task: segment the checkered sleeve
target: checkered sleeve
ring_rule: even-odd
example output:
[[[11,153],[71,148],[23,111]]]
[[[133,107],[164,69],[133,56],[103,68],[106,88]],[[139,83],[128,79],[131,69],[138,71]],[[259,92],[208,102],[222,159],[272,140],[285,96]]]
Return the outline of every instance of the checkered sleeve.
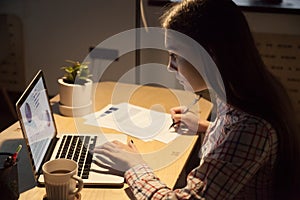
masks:
[[[170,199],[174,200],[179,199],[202,199],[197,193],[198,190],[203,187],[203,183],[197,178],[193,177],[193,174],[191,173],[188,179],[188,183],[186,187],[182,189],[172,190],[159,180],[159,179],[154,173],[152,169],[147,166],[148,165],[142,164],[144,165],[138,165],[128,170],[125,174],[125,178],[128,184],[133,192],[137,200],[145,199],[164,200]]]
[[[152,169],[148,166],[145,164],[141,164],[143,165],[138,165],[128,170],[125,174],[125,178],[127,182],[134,194],[137,200],[138,199],[150,199],[155,196],[153,195],[158,192],[158,195],[163,196],[170,190],[165,184],[160,181],[158,177],[154,174]]]

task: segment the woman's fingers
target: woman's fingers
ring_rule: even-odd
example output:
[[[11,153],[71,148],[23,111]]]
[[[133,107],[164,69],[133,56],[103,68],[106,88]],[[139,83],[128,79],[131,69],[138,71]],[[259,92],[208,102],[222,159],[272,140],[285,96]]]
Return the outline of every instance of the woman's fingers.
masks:
[[[112,143],[113,143],[119,148],[125,150],[129,152],[137,153],[137,150],[134,144],[132,144],[129,140],[128,144],[125,144],[121,142],[117,141],[113,141]]]
[[[98,153],[100,153],[101,150],[106,150],[112,152],[116,151],[117,149],[115,144],[111,142],[107,142],[102,145],[98,146],[94,148],[93,152]]]
[[[105,161],[103,162],[107,164],[111,167],[117,170],[121,171],[125,171],[134,166],[138,164],[144,163],[142,157],[138,152],[134,144],[133,143],[125,144],[122,143],[118,141],[114,141],[112,142],[108,142],[102,145],[95,148],[94,152],[100,154],[95,156]],[[104,157],[105,159],[101,158]]]
[[[128,144],[125,144],[116,140],[111,142],[106,142],[105,144],[95,147],[94,151],[93,152],[101,154],[102,153],[106,155],[114,156],[113,155],[113,153],[118,153],[123,150],[127,151],[128,152],[134,153],[138,153],[138,151],[136,147],[133,143],[129,142]]]
[[[184,106],[178,106],[180,107],[175,107],[170,110],[171,116],[173,120],[173,122],[177,123],[178,122],[182,121],[183,114],[182,114],[185,108]]]
[[[183,119],[183,115],[185,114],[174,114],[172,117],[175,122],[182,121]]]
[[[179,107],[174,107],[170,109],[170,111],[171,115],[180,114],[180,113],[185,112],[183,111],[187,108],[184,106],[177,106]]]
[[[128,142],[128,146],[134,151],[132,152],[138,153],[139,152],[134,143],[133,140],[131,140]]]

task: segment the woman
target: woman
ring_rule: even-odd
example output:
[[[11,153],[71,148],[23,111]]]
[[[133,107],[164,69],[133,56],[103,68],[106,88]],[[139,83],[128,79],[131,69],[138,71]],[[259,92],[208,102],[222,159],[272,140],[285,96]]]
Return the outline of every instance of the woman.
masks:
[[[299,181],[299,150],[294,117],[292,107],[282,86],[268,71],[264,65],[256,48],[245,18],[236,5],[231,0],[187,0],[175,5],[166,12],[161,20],[164,28],[182,33],[197,41],[208,53],[215,63],[223,80],[226,97],[213,87],[208,88],[216,95],[216,119],[211,123],[204,121],[198,121],[198,117],[190,113],[181,113],[182,107],[171,109],[172,116],[175,122],[181,121],[191,129],[203,131],[207,129],[200,153],[200,164],[187,175],[187,185],[181,189],[172,190],[163,183],[158,178],[142,159],[133,143],[125,145],[118,142],[108,143],[95,149],[95,152],[105,154],[115,161],[121,162],[126,180],[137,199],[262,199],[291,199],[296,198]],[[197,73],[202,66],[194,66],[180,55],[182,54],[174,41],[166,39],[166,47],[169,49],[170,55],[169,70],[174,72],[183,85],[196,92],[202,90],[214,85],[213,77],[204,78],[202,73]],[[167,39],[170,32],[166,31]]]

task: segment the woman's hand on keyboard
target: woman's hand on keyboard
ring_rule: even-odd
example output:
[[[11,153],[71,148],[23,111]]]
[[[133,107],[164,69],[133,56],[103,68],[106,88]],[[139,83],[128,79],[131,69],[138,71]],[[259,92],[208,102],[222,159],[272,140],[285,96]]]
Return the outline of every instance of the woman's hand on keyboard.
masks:
[[[124,144],[118,141],[114,141],[112,142],[108,142],[102,145],[97,147],[94,149],[94,153],[95,153],[106,156],[110,159],[110,163],[106,160],[107,163],[103,163],[108,165],[112,168],[118,171],[124,172],[133,167],[139,164],[144,164],[145,162],[142,158],[141,154],[138,151],[136,147],[133,143],[134,142],[129,142],[128,144]],[[103,161],[105,162],[105,158]]]

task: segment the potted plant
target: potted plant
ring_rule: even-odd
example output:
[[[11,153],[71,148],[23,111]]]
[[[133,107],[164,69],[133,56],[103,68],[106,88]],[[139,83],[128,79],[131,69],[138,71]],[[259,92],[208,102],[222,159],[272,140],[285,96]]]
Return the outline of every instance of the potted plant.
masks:
[[[91,74],[88,67],[88,63],[81,63],[77,61],[65,60],[70,64],[61,68],[65,73],[63,77],[58,80],[59,87],[60,103],[59,107],[61,114],[68,116],[80,116],[86,114],[90,112],[91,104],[92,85]]]

